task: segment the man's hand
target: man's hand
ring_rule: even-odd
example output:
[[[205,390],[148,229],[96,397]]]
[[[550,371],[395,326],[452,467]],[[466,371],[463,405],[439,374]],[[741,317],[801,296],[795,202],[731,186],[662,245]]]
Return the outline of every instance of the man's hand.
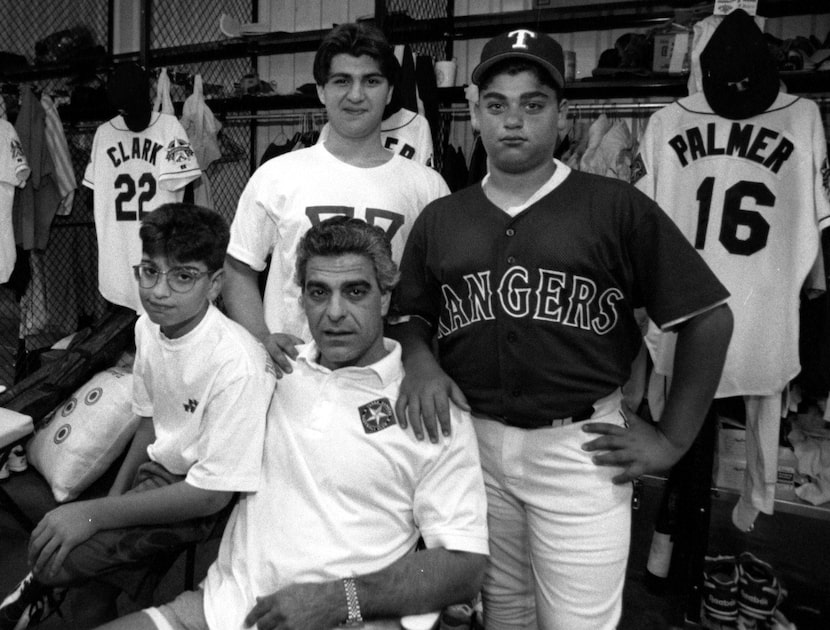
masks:
[[[632,481],[644,474],[666,471],[680,459],[684,450],[671,442],[661,430],[659,424],[652,425],[627,409],[624,414],[628,424],[627,428],[612,423],[588,422],[584,424],[583,431],[601,436],[582,445],[584,451],[604,451],[593,456],[593,460],[597,465],[622,467],[624,471],[612,479],[613,483],[620,484]]]
[[[292,372],[293,368],[289,359],[294,360],[298,355],[295,345],[304,344],[303,340],[293,335],[285,333],[271,333],[263,339],[263,343],[275,363],[276,377],[281,378],[284,374],[288,374]]]
[[[330,630],[344,621],[346,617],[345,593],[341,584],[337,581],[314,584],[293,584],[267,596],[257,598],[257,603],[245,619],[245,627],[255,626],[260,630]]]
[[[98,531],[90,507],[84,502],[76,502],[63,505],[47,513],[39,523],[31,535],[28,552],[29,563],[34,573],[53,578],[59,572],[68,553],[75,547],[88,539]]]
[[[449,376],[441,370],[436,362],[432,361],[416,366],[407,364],[404,378],[400,387],[398,399],[396,403],[396,412],[401,428],[406,428],[410,423],[416,437],[422,441],[425,427],[432,443],[438,442],[438,425],[444,437],[451,434],[450,419],[450,400],[465,411],[471,410],[461,390]]]

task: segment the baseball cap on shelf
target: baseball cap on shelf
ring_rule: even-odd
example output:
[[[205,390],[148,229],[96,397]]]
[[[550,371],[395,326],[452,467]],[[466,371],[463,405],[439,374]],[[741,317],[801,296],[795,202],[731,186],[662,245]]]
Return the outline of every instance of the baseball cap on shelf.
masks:
[[[563,51],[559,43],[546,34],[524,29],[517,29],[495,37],[486,43],[482,51],[480,62],[472,72],[472,81],[475,85],[479,85],[482,75],[495,64],[503,60],[511,58],[524,58],[535,62],[542,66],[550,75],[558,89],[564,88],[564,58]]]
[[[703,91],[709,105],[716,114],[732,120],[740,120],[752,117],[766,111],[777,98],[780,83],[777,66],[762,32],[752,17],[741,9],[736,9],[723,18],[700,55]]]

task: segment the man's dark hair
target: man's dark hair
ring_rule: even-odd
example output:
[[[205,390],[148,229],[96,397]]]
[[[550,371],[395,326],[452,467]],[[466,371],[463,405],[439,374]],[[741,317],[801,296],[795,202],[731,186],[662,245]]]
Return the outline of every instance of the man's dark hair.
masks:
[[[502,60],[494,64],[483,72],[479,82],[479,91],[483,92],[497,75],[502,74],[506,74],[513,76],[526,71],[536,76],[537,80],[543,85],[552,89],[556,94],[558,102],[564,97],[563,90],[559,88],[547,70],[545,70],[541,65],[527,59],[514,57]]]
[[[340,24],[325,36],[316,53],[313,66],[313,75],[317,84],[321,86],[327,82],[330,75],[331,63],[333,58],[339,54],[346,54],[356,57],[366,55],[377,61],[381,73],[393,87],[397,83],[399,71],[399,65],[394,54],[394,49],[389,43],[382,31],[376,25],[366,22]]]
[[[398,282],[399,274],[397,266],[393,260],[391,246],[384,231],[379,227],[370,225],[363,220],[344,216],[337,216],[326,220],[308,230],[298,245],[295,270],[295,280],[300,287],[304,287],[307,263],[313,256],[332,257],[350,254],[364,255],[373,263],[379,288],[384,293],[391,291]]]
[[[203,262],[211,272],[222,268],[229,240],[229,228],[225,219],[215,211],[198,205],[187,203],[165,203],[144,217],[139,232],[144,254],[151,256],[163,256],[178,263]]]

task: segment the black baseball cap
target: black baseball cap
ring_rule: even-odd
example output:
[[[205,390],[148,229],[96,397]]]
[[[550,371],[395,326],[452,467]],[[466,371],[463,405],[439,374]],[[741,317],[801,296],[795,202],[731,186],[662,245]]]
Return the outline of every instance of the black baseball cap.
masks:
[[[564,57],[562,48],[555,40],[546,34],[524,29],[517,29],[495,37],[486,43],[481,54],[480,62],[473,71],[471,78],[474,85],[479,85],[482,75],[493,65],[503,60],[511,58],[524,58],[535,62],[543,67],[550,75],[554,83],[560,90],[564,88]]]
[[[780,85],[777,65],[770,51],[762,32],[752,17],[742,9],[735,9],[723,18],[700,55],[703,92],[709,105],[716,114],[732,120],[740,120],[752,117],[766,111],[776,99]]]

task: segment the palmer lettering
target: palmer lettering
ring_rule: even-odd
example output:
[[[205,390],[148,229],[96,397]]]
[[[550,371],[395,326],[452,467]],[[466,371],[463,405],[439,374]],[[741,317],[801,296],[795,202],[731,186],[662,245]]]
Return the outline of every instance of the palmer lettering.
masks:
[[[589,278],[550,269],[529,270],[520,266],[513,266],[505,271],[500,278],[493,278],[489,270],[465,275],[462,282],[453,287],[442,284],[443,307],[439,325],[439,337],[443,337],[474,323],[495,318],[495,307],[511,318],[527,318],[581,329],[603,335],[613,329],[619,320],[617,305],[624,295],[616,286],[600,291],[595,282]]]
[[[762,126],[733,122],[727,132],[724,127],[719,127],[713,122],[701,126],[691,127],[672,137],[667,143],[673,149],[682,167],[708,156],[729,155],[752,161],[762,165],[777,174],[795,149],[792,141],[779,132]]]

